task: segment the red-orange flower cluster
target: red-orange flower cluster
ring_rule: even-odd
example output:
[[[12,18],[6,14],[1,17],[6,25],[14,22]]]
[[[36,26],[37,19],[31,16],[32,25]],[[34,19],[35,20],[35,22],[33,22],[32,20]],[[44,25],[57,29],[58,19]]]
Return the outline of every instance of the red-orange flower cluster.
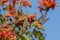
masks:
[[[32,6],[29,0],[22,0],[21,4],[24,6],[32,7],[30,6]]]
[[[37,17],[36,16],[36,12],[34,15],[30,14],[30,16],[28,18],[28,22],[31,23],[33,22],[33,18]]]
[[[4,2],[2,3],[8,2],[8,0],[0,0],[0,2]]]
[[[13,5],[9,4],[8,12],[9,10],[12,14],[14,12],[14,8]]]
[[[17,39],[13,37],[16,37],[15,31],[11,28],[7,26],[9,25],[4,24],[1,26],[0,27],[1,31],[0,29],[0,38],[1,40],[5,40],[9,37],[10,40],[15,40]],[[2,29],[1,30],[1,28],[2,28]]]
[[[50,8],[54,9],[57,5],[58,7],[58,5],[55,0],[38,0],[39,4],[39,8],[41,12],[43,9],[44,8]]]

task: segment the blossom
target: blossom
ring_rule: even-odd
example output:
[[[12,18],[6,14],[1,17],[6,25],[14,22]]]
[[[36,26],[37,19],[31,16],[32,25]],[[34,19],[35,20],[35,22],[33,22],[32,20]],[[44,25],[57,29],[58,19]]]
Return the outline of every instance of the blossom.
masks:
[[[15,35],[16,36],[15,32],[12,28],[8,27],[8,25],[7,24],[3,24],[0,28],[1,29],[0,32],[0,37],[2,40],[6,40],[9,36],[9,39],[15,40],[16,40],[16,38],[14,39]]]
[[[38,7],[41,13],[44,8],[46,11],[46,7],[48,9],[52,8],[50,9],[53,9],[58,6],[58,5],[55,0],[38,0],[39,4],[39,7]]]
[[[30,6],[32,6],[29,0],[28,1],[24,0],[20,3],[24,6],[32,7]]]
[[[28,22],[31,23],[34,21],[33,18],[36,18],[36,12],[34,15],[30,14],[28,18]]]

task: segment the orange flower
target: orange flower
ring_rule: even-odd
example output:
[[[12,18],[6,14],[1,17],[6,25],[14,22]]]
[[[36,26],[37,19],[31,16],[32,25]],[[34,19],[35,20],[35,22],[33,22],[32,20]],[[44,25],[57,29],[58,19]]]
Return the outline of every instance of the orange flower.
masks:
[[[18,13],[14,13],[16,12],[12,13],[10,14],[12,14],[14,18],[18,17]]]
[[[13,0],[13,5],[16,5],[17,4],[17,0]]]
[[[13,40],[14,37],[15,39],[16,40],[15,35],[16,37],[15,31],[9,27],[8,26],[7,24],[3,24],[0,28],[4,29],[2,30],[0,30],[0,36],[1,40],[6,40],[8,37],[12,39]],[[7,27],[7,28],[6,29],[6,27]]]
[[[29,7],[31,7],[32,6],[30,2],[31,1],[27,1],[26,5]]]
[[[41,24],[36,20],[35,22],[34,20],[34,25],[38,28],[42,30],[44,30],[44,27],[41,25],[43,24]]]
[[[51,9],[50,8],[54,9],[57,5],[58,7],[58,5],[55,0],[38,0],[40,7],[43,7],[46,11],[46,7],[47,8]],[[42,10],[42,8],[40,8],[40,13]]]
[[[4,17],[8,17],[13,16],[12,14],[4,14]]]
[[[32,23],[33,19],[33,15],[31,13],[30,16],[28,18],[28,22],[31,23]]]
[[[13,5],[9,4],[9,6],[8,11],[12,13],[13,13],[15,9],[14,9]]]
[[[30,2],[31,1],[26,1],[24,0],[20,3],[24,6],[32,7],[30,6],[32,6]]]
[[[4,13],[4,17],[14,17],[15,18],[19,16],[18,13],[14,13],[16,12],[12,13],[7,14],[9,13],[5,14]]]
[[[33,18],[33,15],[31,13],[28,18]]]
[[[4,2],[3,3],[10,1],[8,0],[0,0],[0,2]]]

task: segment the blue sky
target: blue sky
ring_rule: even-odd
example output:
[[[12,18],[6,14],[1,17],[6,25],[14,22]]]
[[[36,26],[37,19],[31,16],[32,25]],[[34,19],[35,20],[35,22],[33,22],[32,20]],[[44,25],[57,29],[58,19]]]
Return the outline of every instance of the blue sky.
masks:
[[[58,0],[56,0],[59,5],[59,7],[57,7],[53,10],[50,10],[47,15],[49,15],[47,16],[51,19],[50,20],[46,22],[43,26],[45,27],[46,31],[46,40],[60,40],[60,1]],[[31,7],[33,8],[27,8],[29,9],[23,8],[23,10],[30,10],[29,11],[30,15],[31,14],[35,12],[36,12],[39,18],[41,16],[40,13],[37,8],[38,3],[36,1],[38,0],[31,0],[33,6]],[[2,13],[2,9],[1,11],[0,9],[0,13]],[[1,9],[1,6],[0,8]],[[25,12],[26,11],[24,11],[24,12]]]
[[[50,10],[47,15],[49,15],[47,16],[51,19],[50,20],[46,22],[43,26],[45,27],[46,31],[46,40],[60,40],[60,0],[56,0],[59,5],[59,7],[57,7],[53,10]],[[33,5],[32,10],[33,8],[32,12],[30,11],[28,12],[32,13],[36,12],[38,15],[39,18],[40,14],[37,8],[36,8],[38,3],[35,2],[38,0],[33,0],[31,1]],[[31,10],[30,8],[29,10]]]

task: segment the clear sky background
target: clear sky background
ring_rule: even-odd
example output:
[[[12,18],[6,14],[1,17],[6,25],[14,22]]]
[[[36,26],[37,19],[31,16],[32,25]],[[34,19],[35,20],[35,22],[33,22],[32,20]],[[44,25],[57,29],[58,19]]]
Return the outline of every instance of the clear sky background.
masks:
[[[60,0],[56,0],[59,5],[59,7],[57,7],[53,10],[50,10],[47,15],[48,15],[49,19],[50,18],[43,26],[45,27],[46,31],[46,40],[60,40]],[[39,10],[38,12],[37,5],[38,5],[37,0],[31,0],[32,6],[32,8],[30,8],[26,9],[24,6],[23,11],[24,9],[23,13],[24,12],[27,10],[29,10],[29,13],[32,14],[36,12],[38,17],[40,17],[41,16]],[[0,13],[3,13],[2,9],[1,11],[1,6],[0,8]]]
[[[59,5],[59,7],[57,7],[53,10],[50,10],[47,15],[49,15],[47,16],[51,19],[47,21],[43,26],[45,27],[46,31],[46,40],[60,40],[60,0],[56,0]],[[38,0],[31,0],[31,1],[33,5],[31,9],[28,9],[33,11],[31,12],[30,10],[29,13],[33,13],[35,12],[39,15],[37,16],[40,17],[40,13],[37,8],[38,3],[35,2]]]

